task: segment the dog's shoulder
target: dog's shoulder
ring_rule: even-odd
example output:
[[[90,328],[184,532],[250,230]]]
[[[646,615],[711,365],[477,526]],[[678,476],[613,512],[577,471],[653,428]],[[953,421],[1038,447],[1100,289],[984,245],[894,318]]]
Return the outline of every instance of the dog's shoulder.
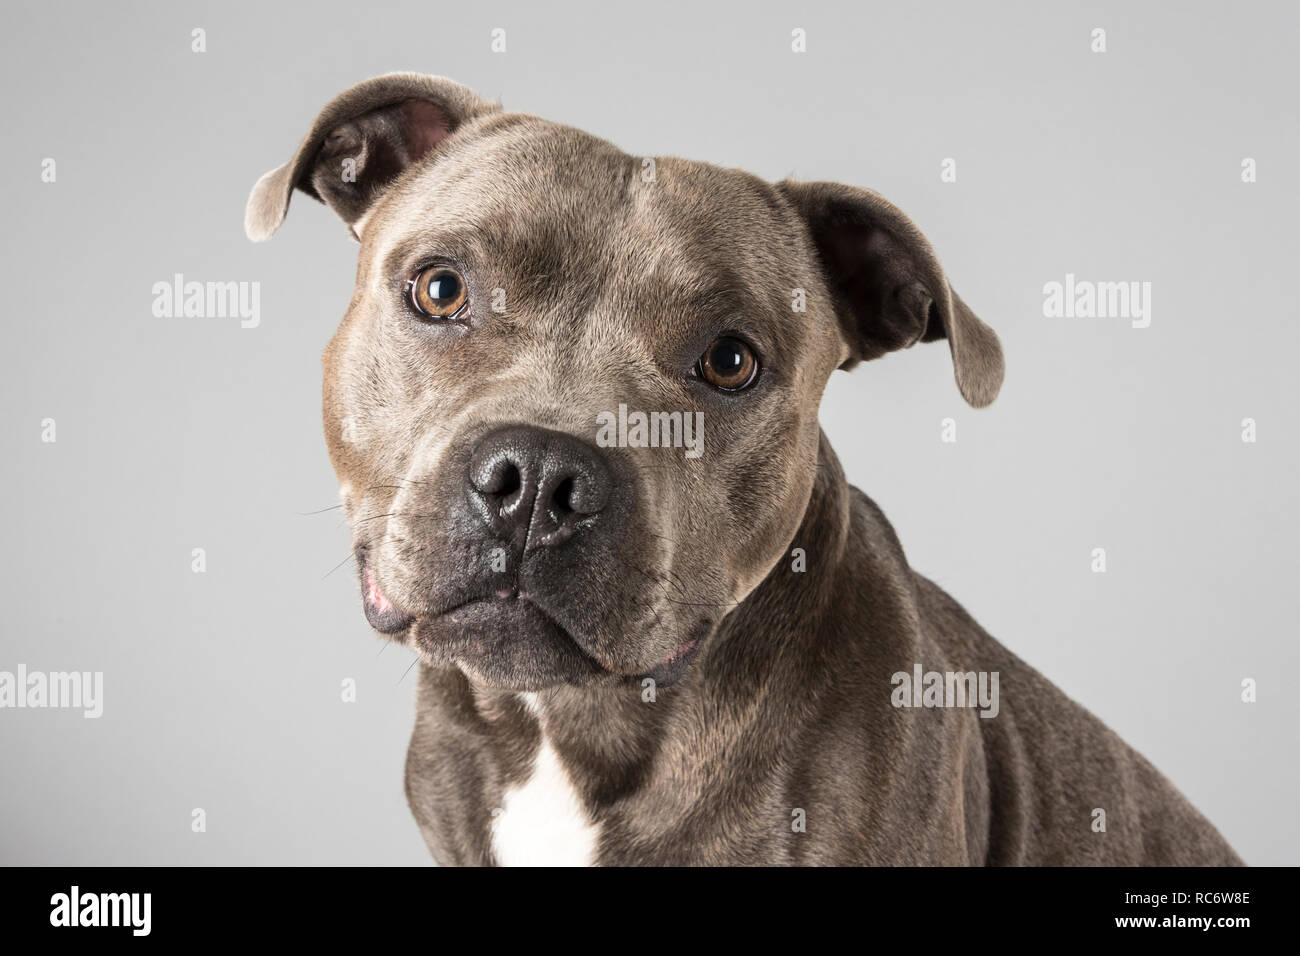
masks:
[[[1099,718],[987,632],[952,596],[923,576],[912,571],[923,634],[922,644],[934,658],[934,670],[944,674],[975,675],[978,688],[993,688],[992,701],[973,722],[978,731],[992,791],[998,796],[988,804],[988,862],[1023,865],[1235,865],[1241,862],[1217,830],[1191,804],[1176,786]]]

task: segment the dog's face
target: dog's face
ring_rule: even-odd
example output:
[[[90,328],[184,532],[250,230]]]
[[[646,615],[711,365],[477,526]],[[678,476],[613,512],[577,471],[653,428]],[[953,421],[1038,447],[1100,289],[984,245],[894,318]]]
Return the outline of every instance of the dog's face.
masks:
[[[678,677],[718,624],[786,556],[809,499],[818,460],[818,403],[831,370],[925,339],[949,337],[962,391],[974,405],[990,402],[1002,380],[996,337],[952,294],[926,242],[900,212],[873,194],[830,184],[769,184],[744,173],[677,159],[641,160],[589,135],[530,116],[506,114],[448,80],[395,74],[359,85],[325,107],[293,161],[262,178],[250,199],[247,226],[253,238],[267,238],[283,218],[294,186],[333,206],[362,241],[355,293],[324,358],[325,431],[361,566],[366,615],[375,628],[490,685],[529,691],[560,683]]]

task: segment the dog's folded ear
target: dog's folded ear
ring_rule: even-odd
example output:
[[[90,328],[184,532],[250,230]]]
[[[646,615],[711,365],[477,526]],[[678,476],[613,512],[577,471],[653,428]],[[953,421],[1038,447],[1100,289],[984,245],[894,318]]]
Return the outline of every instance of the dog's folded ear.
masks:
[[[252,241],[270,239],[285,217],[294,187],[330,206],[352,229],[386,188],[408,167],[424,158],[467,120],[500,110],[500,106],[445,78],[409,73],[394,73],[364,81],[336,97],[320,111],[291,161],[263,175],[253,188],[246,207],[245,230]]]
[[[778,186],[801,214],[820,258],[850,352],[844,368],[920,342],[948,338],[959,392],[974,407],[985,407],[996,398],[1004,378],[1004,360],[998,336],[965,305],[951,288],[931,245],[906,214],[874,192],[836,183],[785,181]]]

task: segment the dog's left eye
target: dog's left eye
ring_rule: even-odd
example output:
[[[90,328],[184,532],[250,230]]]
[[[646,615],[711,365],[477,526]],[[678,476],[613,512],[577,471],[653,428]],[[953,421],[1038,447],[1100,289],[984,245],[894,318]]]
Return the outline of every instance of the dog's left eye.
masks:
[[[733,336],[722,336],[712,342],[697,362],[696,372],[712,386],[723,391],[739,391],[749,387],[756,380],[759,370],[758,360],[752,348],[744,341]]]
[[[467,303],[466,283],[460,273],[448,265],[436,265],[424,269],[406,284],[410,300],[415,309],[426,317],[434,319],[452,319],[461,312]]]

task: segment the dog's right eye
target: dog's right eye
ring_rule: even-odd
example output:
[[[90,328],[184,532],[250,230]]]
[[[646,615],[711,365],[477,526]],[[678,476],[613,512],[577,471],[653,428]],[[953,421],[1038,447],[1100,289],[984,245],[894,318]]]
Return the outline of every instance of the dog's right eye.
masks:
[[[436,265],[424,269],[406,284],[412,306],[426,318],[445,320],[454,318],[463,311],[467,303],[466,283],[458,271],[448,265]]]

